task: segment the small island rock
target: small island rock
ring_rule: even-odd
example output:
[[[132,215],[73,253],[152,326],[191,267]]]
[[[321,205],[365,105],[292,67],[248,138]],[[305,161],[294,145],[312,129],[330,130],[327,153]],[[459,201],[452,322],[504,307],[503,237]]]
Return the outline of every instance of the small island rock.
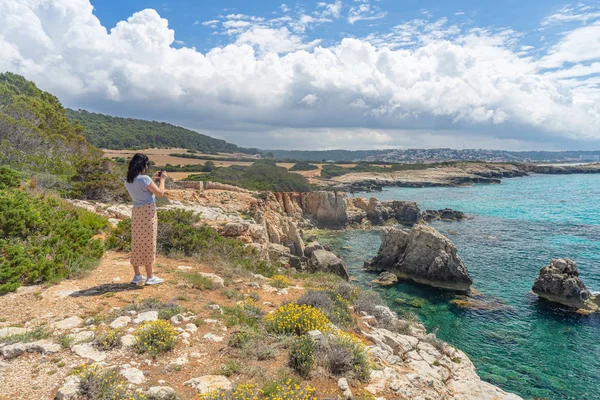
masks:
[[[575,262],[568,259],[555,259],[541,269],[532,289],[537,295],[550,301],[580,309],[587,309],[594,310],[599,308],[593,301],[593,297],[579,277],[579,273]]]
[[[384,270],[392,273],[402,279],[409,279],[418,283],[445,289],[464,291],[469,291],[472,280],[465,265],[458,255],[456,246],[447,238],[429,225],[417,224],[411,228],[409,232],[393,228],[384,229],[382,233],[382,243],[376,257],[365,263],[365,269],[375,271],[380,271]]]

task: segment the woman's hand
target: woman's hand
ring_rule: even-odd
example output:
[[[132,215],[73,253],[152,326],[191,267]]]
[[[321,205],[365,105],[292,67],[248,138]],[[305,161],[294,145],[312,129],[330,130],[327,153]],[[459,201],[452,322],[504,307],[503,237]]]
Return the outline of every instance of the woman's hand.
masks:
[[[162,171],[162,175],[161,173],[160,178],[162,181],[166,180],[167,176],[168,176],[166,171]]]
[[[154,180],[159,180],[161,177],[161,171],[156,171],[153,176],[152,179],[152,180],[156,181]]]

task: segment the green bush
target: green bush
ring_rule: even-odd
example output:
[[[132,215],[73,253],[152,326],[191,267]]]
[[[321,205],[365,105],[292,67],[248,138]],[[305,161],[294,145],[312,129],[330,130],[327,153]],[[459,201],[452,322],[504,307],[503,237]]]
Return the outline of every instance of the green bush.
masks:
[[[191,211],[177,210],[158,210],[158,218],[157,251],[162,254],[169,255],[181,255],[187,257],[196,257],[206,263],[223,264],[230,266],[238,266],[246,270],[272,277],[277,268],[271,266],[265,261],[259,258],[255,249],[247,247],[242,240],[225,238],[219,235],[217,231],[206,225],[196,226],[201,219]],[[125,251],[131,251],[131,223],[130,218],[120,222],[106,242],[107,248]]]
[[[344,376],[351,373],[353,377],[361,381],[366,382],[370,379],[372,364],[366,347],[359,338],[342,331],[338,331],[333,335],[329,336],[326,343],[319,348],[318,353],[318,357],[331,374],[337,376]]]
[[[315,354],[316,342],[309,336],[302,336],[297,338],[293,341],[290,349],[289,360],[290,367],[296,371],[300,375],[305,378],[308,378],[315,362]]]
[[[148,322],[137,328],[133,335],[136,337],[136,344],[137,350],[141,353],[148,353],[151,355],[155,356],[161,353],[172,350],[176,344],[177,333],[173,327],[169,322],[162,320],[152,322]]]
[[[305,161],[301,161],[292,166],[289,170],[290,171],[304,171],[317,170],[318,166],[309,163]]]
[[[89,400],[145,400],[146,396],[134,390],[128,388],[128,382],[123,378],[114,370],[94,365],[92,366],[83,366],[76,371],[76,375],[80,378],[79,383],[78,398]]]
[[[320,173],[321,177],[329,179],[335,177],[347,174],[351,172],[352,172],[350,168],[346,168],[336,165],[328,164],[323,166]]]
[[[121,173],[117,165],[114,161],[103,158],[97,158],[87,159],[78,160],[75,164],[76,173],[71,177],[72,188],[69,194],[70,197],[108,202],[129,200],[129,196],[120,177]]]
[[[46,281],[55,282],[84,270],[90,269],[96,266],[104,251],[101,241],[91,238],[109,225],[105,218],[72,206],[60,199],[50,195],[42,196],[14,190],[0,190],[0,294],[14,290],[22,284],[28,284]]]
[[[354,321],[349,306],[351,304],[338,293],[334,291],[318,290],[309,290],[296,302],[299,304],[305,304],[322,310],[329,320],[337,326],[346,327],[351,326]]]
[[[4,166],[0,166],[0,190],[18,187],[20,184],[21,177],[19,173],[14,170]]]

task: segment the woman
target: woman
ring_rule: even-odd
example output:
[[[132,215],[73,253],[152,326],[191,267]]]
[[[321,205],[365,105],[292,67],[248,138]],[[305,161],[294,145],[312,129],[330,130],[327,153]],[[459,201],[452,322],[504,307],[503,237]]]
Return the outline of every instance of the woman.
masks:
[[[152,179],[146,174],[150,167],[148,156],[137,152],[130,161],[125,185],[133,201],[131,237],[131,256],[130,261],[134,270],[134,277],[131,284],[140,284],[145,280],[145,285],[153,285],[161,283],[162,279],[153,274],[153,266],[155,261],[157,232],[157,218],[155,200],[155,196],[164,197],[166,172],[157,170]],[[140,271],[142,264],[145,268],[147,277],[143,276]],[[160,188],[153,182],[160,179]]]

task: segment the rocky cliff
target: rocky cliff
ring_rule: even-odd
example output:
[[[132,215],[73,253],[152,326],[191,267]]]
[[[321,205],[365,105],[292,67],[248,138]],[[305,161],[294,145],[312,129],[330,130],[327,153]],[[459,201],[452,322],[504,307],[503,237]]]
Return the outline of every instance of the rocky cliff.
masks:
[[[445,289],[468,291],[472,282],[465,265],[458,255],[455,245],[447,238],[430,226],[419,224],[411,228],[409,232],[393,228],[385,228],[382,233],[382,244],[376,257],[365,263],[365,269],[375,271],[390,271],[402,279],[408,279],[423,284]]]
[[[579,273],[575,262],[568,259],[554,259],[546,266],[541,269],[532,289],[537,295],[548,300],[575,308],[580,309],[597,310],[598,306],[594,301],[595,299],[579,277]]]

